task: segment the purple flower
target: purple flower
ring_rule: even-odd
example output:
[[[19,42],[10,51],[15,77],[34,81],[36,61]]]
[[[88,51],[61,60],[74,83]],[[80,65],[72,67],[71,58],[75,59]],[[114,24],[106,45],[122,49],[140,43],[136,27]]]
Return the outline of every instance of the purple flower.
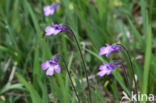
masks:
[[[41,67],[42,65],[42,70],[47,70],[46,75],[52,76],[54,73],[54,71],[58,73],[60,73],[61,69],[59,65],[58,58],[58,56],[54,56],[52,59],[45,61],[47,62],[42,63]]]
[[[98,76],[103,77],[105,75],[109,75],[112,71],[113,70],[118,66],[116,65],[120,65],[119,64],[111,63],[109,64],[104,64],[99,67],[100,73],[99,71],[97,75],[100,75]]]
[[[60,25],[52,23],[52,26],[54,27],[48,26],[46,27],[45,30],[47,36],[53,35],[57,35],[58,33],[68,30],[62,25],[64,24],[58,24]]]
[[[53,15],[55,11],[58,6],[58,4],[54,4],[50,5],[44,6],[43,10],[44,12],[45,17],[46,16]]]
[[[48,26],[48,27],[45,28],[46,35],[48,36],[53,35],[57,35],[60,31],[61,33],[61,30],[53,28],[53,27]]]
[[[109,56],[109,54],[115,51],[117,51],[121,49],[122,48],[118,45],[113,44],[113,45],[106,44],[106,47],[104,47],[100,48],[99,56],[100,54],[100,56],[104,55]]]

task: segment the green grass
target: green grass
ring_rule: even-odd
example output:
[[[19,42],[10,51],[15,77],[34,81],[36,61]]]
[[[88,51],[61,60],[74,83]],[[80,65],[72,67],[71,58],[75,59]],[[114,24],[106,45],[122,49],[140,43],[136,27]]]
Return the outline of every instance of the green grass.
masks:
[[[121,43],[129,50],[138,80],[138,89],[141,93],[154,94],[156,97],[156,69],[156,53],[155,48],[156,42],[156,38],[155,34],[156,30],[156,0],[137,0],[139,1],[124,0],[63,0],[53,16],[45,17],[43,13],[43,7],[48,4],[56,3],[59,0],[1,0],[0,3],[0,103],[19,103],[23,102],[30,103],[77,103],[76,97],[72,89],[72,87],[63,63],[60,58],[60,64],[62,69],[60,74],[55,73],[53,76],[46,76],[45,71],[42,71],[41,64],[52,57],[55,53],[60,53],[64,55],[72,76],[72,80],[73,80],[79,95],[82,103],[87,103],[88,98],[87,85],[86,81],[84,80],[85,74],[82,68],[83,67],[79,53],[73,38],[65,33],[60,33],[59,35],[46,37],[44,30],[46,26],[50,26],[51,22],[67,24],[71,27],[79,41],[80,42],[87,66],[88,75],[92,77],[90,80],[93,103],[120,102],[123,91],[129,95],[131,91],[127,88],[123,71],[120,67],[116,68],[111,75],[101,78],[97,76],[98,68],[102,63],[107,63],[113,60],[119,60],[127,64],[127,67],[131,88],[133,84],[133,79],[132,72],[127,60],[128,60],[127,56],[116,51],[107,58],[105,56],[101,57],[98,54],[100,48],[106,44]],[[13,67],[15,69],[15,73],[13,73]],[[14,77],[10,76],[12,72]],[[141,21],[137,20],[141,17]],[[136,6],[139,8],[135,10]]]

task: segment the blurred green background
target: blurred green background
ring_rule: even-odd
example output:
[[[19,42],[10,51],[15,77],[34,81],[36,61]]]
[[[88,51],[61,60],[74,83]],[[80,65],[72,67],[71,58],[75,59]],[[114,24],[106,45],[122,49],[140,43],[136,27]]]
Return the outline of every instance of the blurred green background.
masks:
[[[65,33],[60,33],[59,35],[55,36],[46,37],[44,30],[46,26],[50,26],[52,22],[60,24],[66,24],[70,26],[76,35],[81,45],[83,54],[84,54],[90,81],[93,103],[104,103],[108,102],[113,103],[117,103],[121,100],[122,92],[128,93],[130,92],[127,87],[125,82],[125,78],[123,74],[123,69],[119,67],[115,69],[111,75],[101,78],[97,76],[98,68],[102,63],[110,62],[112,60],[119,60],[126,64],[129,76],[131,88],[133,84],[133,78],[131,69],[127,61],[128,60],[126,55],[118,52],[114,53],[108,58],[98,56],[99,49],[106,44],[121,43],[130,51],[131,58],[137,75],[138,85],[138,90],[142,93],[153,94],[156,96],[156,32],[156,0],[0,0],[0,103],[77,103],[76,97],[72,89],[67,73],[61,60],[60,63],[62,69],[60,74],[55,73],[53,76],[49,77],[45,75],[45,71],[42,71],[41,67],[41,63],[51,58],[53,54],[60,53],[64,55],[70,69],[76,88],[83,103],[87,103],[88,96],[87,91],[87,85],[84,73],[81,66],[82,62],[77,48],[73,38]],[[54,3],[59,3],[60,5],[56,10],[55,14],[52,16],[45,17],[43,13],[43,7]]]

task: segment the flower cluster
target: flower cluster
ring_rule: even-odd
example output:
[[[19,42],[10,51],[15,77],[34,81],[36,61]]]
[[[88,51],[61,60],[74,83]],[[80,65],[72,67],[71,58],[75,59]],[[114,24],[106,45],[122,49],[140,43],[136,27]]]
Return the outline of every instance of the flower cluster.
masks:
[[[120,64],[113,63],[113,62],[109,64],[104,64],[99,67],[100,72],[98,72],[98,75],[102,77],[102,76],[107,75],[109,75],[112,71],[113,70]],[[122,48],[118,45],[114,44],[112,45],[106,44],[106,47],[104,47],[100,48],[99,56],[100,54],[100,56],[105,55],[108,57],[109,55],[110,54],[115,51],[117,51],[121,49]]]

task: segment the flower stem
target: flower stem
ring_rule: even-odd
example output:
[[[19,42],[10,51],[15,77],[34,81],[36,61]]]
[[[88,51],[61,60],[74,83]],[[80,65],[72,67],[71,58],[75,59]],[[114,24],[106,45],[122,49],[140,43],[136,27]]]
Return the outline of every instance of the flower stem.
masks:
[[[63,55],[58,54],[62,57],[63,63],[64,61],[65,67],[66,69],[70,80],[73,88],[76,96],[78,100],[78,103],[80,103],[80,99],[77,92],[73,82],[69,71],[65,60]]]
[[[128,87],[128,89],[130,89],[131,91],[129,80],[127,71],[124,64],[121,62],[113,62],[117,65],[121,65],[124,70],[124,75],[126,79],[126,83]]]
[[[124,70],[124,76],[125,76],[128,88],[131,90],[128,77],[127,78],[128,74],[124,65],[125,64],[121,64],[121,65]]]
[[[87,88],[89,95],[90,103],[92,103],[92,98],[91,94],[89,81],[88,77],[88,73],[86,67],[84,58],[82,54],[80,46],[78,41],[75,35],[71,29],[67,31],[69,32],[67,33],[70,33],[74,38],[78,47],[79,52],[82,60],[83,65],[86,78],[88,86]]]
[[[135,93],[137,94],[138,93],[137,86],[137,81],[135,77],[135,74],[133,65],[131,60],[130,55],[128,51],[123,45],[119,44],[116,45],[122,46],[120,47],[124,50],[125,50],[128,56],[128,60],[129,60],[132,71],[135,85]]]

